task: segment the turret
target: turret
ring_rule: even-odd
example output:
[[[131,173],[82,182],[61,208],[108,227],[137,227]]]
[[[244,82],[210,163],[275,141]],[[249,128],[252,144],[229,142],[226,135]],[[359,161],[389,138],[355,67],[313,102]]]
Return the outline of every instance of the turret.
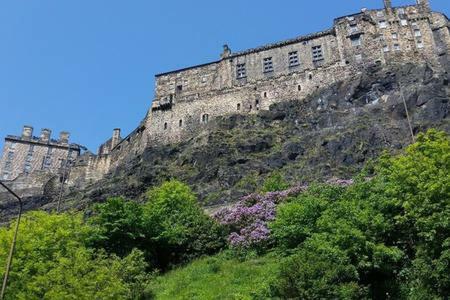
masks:
[[[46,143],[48,143],[50,139],[51,134],[51,130],[45,128],[41,130],[40,141]]]
[[[33,128],[34,127],[25,125],[24,127],[23,125],[22,138],[22,139],[26,140],[30,140],[32,137],[33,132]]]
[[[222,60],[224,58],[225,58],[229,57],[231,54],[231,50],[227,44],[226,44],[224,45],[223,46],[223,51],[221,55]]]

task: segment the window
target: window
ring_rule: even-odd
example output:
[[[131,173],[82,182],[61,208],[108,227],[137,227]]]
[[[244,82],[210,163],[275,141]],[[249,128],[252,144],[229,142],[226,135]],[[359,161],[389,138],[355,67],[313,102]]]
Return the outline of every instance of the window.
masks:
[[[43,164],[43,169],[49,169],[52,163],[51,156],[48,155],[44,157]]]
[[[377,16],[379,17],[383,17],[384,16],[384,12],[382,11],[377,11]]]
[[[298,66],[299,64],[298,53],[297,51],[293,51],[288,54],[289,64],[290,67]]]
[[[164,130],[167,130],[168,126],[167,122],[165,122],[164,125]]]
[[[202,123],[208,123],[209,119],[209,115],[207,114],[203,114],[202,117]]]
[[[177,85],[176,90],[177,92],[181,92],[183,90],[183,86],[181,85]]]
[[[13,151],[9,151],[7,155],[7,160],[9,160],[9,161],[13,159],[14,157],[14,152]]]
[[[417,40],[417,46],[419,49],[424,48],[424,44],[423,44],[422,40]]]
[[[298,91],[301,91],[302,89],[301,85],[298,85],[297,88]]]
[[[414,36],[417,37],[421,37],[422,35],[421,36],[421,31],[419,29],[415,29],[414,32]]]
[[[385,20],[380,20],[378,24],[381,29],[387,28],[387,24]]]
[[[12,142],[9,147],[10,147],[11,150],[14,150],[16,148],[16,144],[18,143]]]
[[[263,94],[264,98],[267,98],[267,92],[264,92]]]
[[[385,45],[383,48],[384,53],[385,52],[389,52],[390,51],[389,46]]]
[[[356,23],[352,23],[354,24],[349,24],[349,29],[350,33],[353,33],[358,31],[358,27]]]
[[[312,74],[309,74],[308,78],[310,79],[308,80],[312,80],[313,76]]]
[[[351,42],[352,46],[357,47],[355,46],[360,46],[361,44],[361,40],[360,36],[354,36],[350,38],[351,40]]]
[[[263,59],[263,72],[265,73],[272,72],[273,70],[273,64],[272,57],[268,57]]]
[[[183,122],[180,118],[179,123],[179,127],[182,127],[183,126]]]
[[[323,57],[322,46],[320,45],[316,46],[313,46],[312,49],[312,53],[313,61],[319,61],[323,60]]]
[[[408,24],[407,20],[405,19],[401,19],[400,23],[401,23],[402,26],[407,26]]]
[[[394,44],[394,50],[396,51],[400,51],[401,49],[400,45],[398,44]]]
[[[236,69],[236,76],[238,79],[243,78],[247,77],[246,76],[246,68],[245,63],[241,63],[243,64],[237,64]]]
[[[255,101],[255,106],[258,111],[260,107],[260,101],[258,100]]]
[[[9,176],[9,172],[6,172],[6,170],[3,174],[3,175],[2,179],[5,180],[7,180]]]
[[[241,109],[241,105],[239,102],[237,105],[237,110],[239,111]]]
[[[392,39],[397,40],[398,38],[398,34],[396,33],[392,33]]]

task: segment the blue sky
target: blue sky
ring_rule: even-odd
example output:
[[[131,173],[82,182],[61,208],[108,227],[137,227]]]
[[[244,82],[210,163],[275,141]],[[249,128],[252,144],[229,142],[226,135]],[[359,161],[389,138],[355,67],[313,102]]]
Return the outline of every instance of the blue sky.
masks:
[[[113,128],[120,127],[125,135],[135,128],[150,106],[154,91],[154,74],[218,59],[223,43],[228,43],[232,50],[237,51],[317,31],[331,27],[335,17],[358,12],[363,7],[382,8],[382,0],[324,0],[310,1],[288,0],[229,0],[225,1],[203,0],[38,0],[0,0],[0,148],[3,144],[3,137],[9,134],[20,135],[23,124],[33,125],[38,136],[41,128],[52,128],[54,137],[62,130],[70,131],[72,141],[85,145],[95,152],[100,143],[110,137]],[[450,0],[431,0],[432,8],[448,15],[450,11]],[[394,5],[412,4],[416,1],[393,0]]]

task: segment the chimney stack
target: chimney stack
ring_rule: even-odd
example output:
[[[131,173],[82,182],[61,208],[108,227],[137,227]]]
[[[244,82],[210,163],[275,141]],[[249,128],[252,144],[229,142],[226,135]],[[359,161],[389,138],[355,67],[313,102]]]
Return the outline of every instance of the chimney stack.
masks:
[[[59,137],[59,143],[66,145],[68,144],[69,140],[70,133],[65,131],[61,131],[63,132],[60,132]]]
[[[121,129],[119,128],[115,128],[113,131],[112,141],[111,145],[111,149],[115,147],[121,140],[121,135],[120,137]]]
[[[31,126],[29,126],[25,125],[24,127],[23,125],[22,138],[22,139],[29,140],[32,138],[33,131],[33,127]]]
[[[391,14],[392,12],[392,0],[384,0],[384,6],[387,13],[387,14]]]
[[[431,10],[429,0],[416,0],[417,2],[417,6],[419,6],[419,7],[422,12],[429,13]]]
[[[46,143],[48,143],[50,141],[51,131],[52,130],[48,129],[45,128],[41,130],[40,141]]]

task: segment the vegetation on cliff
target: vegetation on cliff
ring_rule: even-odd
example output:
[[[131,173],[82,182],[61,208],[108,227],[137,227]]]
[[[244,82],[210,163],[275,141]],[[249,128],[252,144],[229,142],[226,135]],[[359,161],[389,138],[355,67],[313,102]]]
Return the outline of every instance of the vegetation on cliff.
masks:
[[[283,176],[273,174],[260,189],[260,193],[244,197],[234,205],[217,212],[211,217],[205,214],[199,206],[195,195],[186,184],[172,180],[146,192],[146,203],[140,204],[114,197],[96,206],[83,217],[79,214],[58,214],[39,212],[27,214],[22,224],[6,299],[265,299],[269,298],[330,299],[447,299],[450,295],[450,140],[445,133],[431,130],[426,134],[417,135],[417,141],[398,156],[382,155],[377,162],[368,164],[354,180],[287,188]],[[3,227],[0,231],[0,264],[5,262],[13,229]]]

